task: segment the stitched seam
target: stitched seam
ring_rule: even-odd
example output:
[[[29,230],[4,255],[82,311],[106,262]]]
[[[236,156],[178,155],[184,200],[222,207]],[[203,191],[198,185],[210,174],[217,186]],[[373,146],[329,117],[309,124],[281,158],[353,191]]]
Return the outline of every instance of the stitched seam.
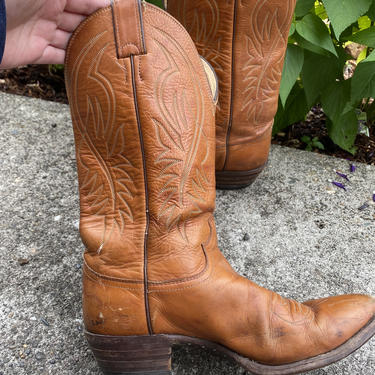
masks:
[[[138,6],[140,25],[141,31],[140,35],[141,41],[141,49],[143,54],[146,54],[147,52],[145,37],[144,17],[144,13],[146,10],[146,5],[144,4],[142,4],[142,0],[139,0],[138,2]]]
[[[144,81],[142,76],[141,73],[141,66],[142,56],[139,56],[138,63],[138,74],[140,81]]]
[[[140,29],[140,22],[139,5],[139,0],[135,0],[137,3],[135,7],[136,9],[135,8],[136,13],[136,17],[137,21],[136,20],[137,30],[138,46],[140,46],[142,45],[142,41]],[[142,49],[142,47],[140,51],[139,47],[137,47],[138,53],[140,54]]]
[[[149,290],[149,294],[154,293],[170,292],[181,291],[193,288],[202,284],[206,282],[211,279],[211,274],[204,279],[197,283],[195,283],[192,285],[182,288],[163,289],[161,289]]]
[[[120,286],[115,285],[111,285],[106,282],[106,280],[99,282],[99,281],[92,278],[87,272],[88,271],[83,270],[84,275],[93,282],[97,283],[98,284],[103,284],[107,286],[108,287],[122,289],[134,291],[141,291],[144,289],[142,288],[131,288]]]
[[[138,53],[139,53],[139,49],[137,45],[131,42],[126,43],[122,44],[122,47],[120,48],[123,48],[127,46],[133,46],[137,48]]]
[[[201,245],[205,256],[206,264],[203,270],[198,273],[198,274],[188,278],[166,281],[149,281],[149,285],[155,285],[159,286],[171,284],[181,284],[186,282],[193,281],[198,279],[206,272],[209,267],[209,263],[206,251],[205,250],[204,245]],[[137,284],[143,284],[143,280],[134,280],[118,278],[105,275],[97,272],[92,269],[88,264],[84,258],[84,265],[87,269],[90,272],[101,279],[110,281],[126,283]]]
[[[108,6],[108,7],[101,9],[81,23],[81,25],[76,29],[69,42],[69,45],[66,51],[66,53],[65,64],[68,65],[68,61],[72,47],[74,41],[80,33],[87,25],[91,20],[109,11],[111,11],[111,6]]]
[[[132,79],[132,84],[134,104],[134,108],[136,116],[138,129],[138,134],[142,158],[142,162],[145,200],[146,212],[145,211],[146,221],[146,225],[144,235],[143,269],[144,297],[145,308],[148,331],[151,336],[153,333],[151,318],[149,301],[148,296],[148,239],[150,224],[149,201],[148,175],[146,159],[145,148],[143,133],[141,122],[137,88],[136,84],[135,69],[135,63],[134,56],[130,56],[131,69]]]
[[[134,283],[139,284],[137,283],[143,284],[143,280],[133,280],[118,278],[105,275],[97,272],[92,269],[87,263],[85,259],[84,258],[84,262],[85,268],[86,266],[88,270],[99,278],[111,281],[127,283]]]
[[[233,24],[232,45],[231,68],[231,85],[230,108],[230,116],[227,130],[226,139],[226,146],[225,160],[224,165],[222,170],[224,171],[227,165],[229,157],[228,147],[230,138],[231,131],[233,123],[233,114],[234,84],[234,63],[235,41],[235,37],[237,17],[237,7],[238,3],[237,0],[234,0],[234,7]]]
[[[118,41],[121,54],[122,56],[123,54],[123,50],[121,38],[119,30],[118,19],[117,14],[119,13],[116,11],[116,7],[118,7],[118,0],[115,0],[113,9],[114,17],[116,32],[117,41]]]
[[[132,46],[136,48],[138,54],[139,52],[140,54],[139,48],[137,45],[137,44],[130,42],[126,43],[122,41],[120,32],[118,16],[117,17],[118,12],[116,12],[115,8],[114,9],[115,26],[116,30],[117,38],[119,45],[121,57],[123,57],[124,53],[124,48],[127,46]],[[115,0],[115,2],[114,7],[117,7],[118,7],[118,0]],[[138,34],[139,36],[139,32],[138,25],[137,23],[137,28]]]
[[[208,270],[209,266],[208,258],[204,247],[202,244],[201,246],[205,256],[206,265],[205,265],[204,269],[197,274],[193,276],[176,280],[164,281],[157,282],[157,281],[151,282],[153,281],[149,281],[149,284],[160,286],[161,285],[175,284],[179,284],[187,282],[196,280],[198,279]]]
[[[260,134],[255,135],[253,139],[249,140],[244,140],[236,142],[230,143],[227,144],[229,145],[216,145],[216,149],[220,149],[222,148],[234,146],[238,145],[249,144],[257,143],[260,139],[265,138],[266,138],[265,135],[271,130],[273,123],[273,119],[271,122],[267,124],[267,127],[264,127],[264,131]]]

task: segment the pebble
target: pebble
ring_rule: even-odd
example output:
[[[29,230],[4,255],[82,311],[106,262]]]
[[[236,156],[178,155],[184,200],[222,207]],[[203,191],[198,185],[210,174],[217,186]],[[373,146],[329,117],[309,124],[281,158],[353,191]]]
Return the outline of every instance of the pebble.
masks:
[[[45,354],[42,352],[38,352],[35,354],[35,358],[39,361],[45,360],[46,358]]]
[[[16,261],[18,261],[19,265],[23,266],[28,264],[29,262],[29,260],[25,258],[20,258]]]
[[[363,211],[368,208],[369,208],[369,204],[367,202],[365,203],[358,208],[359,211]]]
[[[55,357],[57,361],[58,360],[62,360],[63,358],[61,354],[60,353],[56,353]]]
[[[41,323],[42,323],[46,326],[49,327],[50,325],[48,321],[44,318],[43,317],[40,319]]]
[[[57,215],[59,216],[54,217],[54,221],[57,222],[61,220],[61,215]]]
[[[245,241],[245,242],[250,240],[250,237],[248,233],[245,233],[243,237],[243,241]]]

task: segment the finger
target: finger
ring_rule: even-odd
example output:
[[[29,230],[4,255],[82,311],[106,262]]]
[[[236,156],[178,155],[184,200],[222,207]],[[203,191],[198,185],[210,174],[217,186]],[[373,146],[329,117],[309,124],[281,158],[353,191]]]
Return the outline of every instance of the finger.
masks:
[[[59,29],[69,32],[73,32],[78,26],[85,18],[85,16],[83,15],[78,14],[74,13],[64,12],[59,20],[59,24],[58,25]]]
[[[55,36],[51,43],[52,46],[57,48],[60,49],[66,49],[68,43],[71,36],[71,33],[69,33],[63,30],[57,29],[55,33]]]
[[[50,45],[45,49],[43,54],[38,60],[33,63],[37,64],[64,64],[65,56],[66,54],[64,49],[60,49]]]
[[[68,0],[66,6],[65,11],[82,15],[89,15],[99,9],[110,5],[110,0]]]

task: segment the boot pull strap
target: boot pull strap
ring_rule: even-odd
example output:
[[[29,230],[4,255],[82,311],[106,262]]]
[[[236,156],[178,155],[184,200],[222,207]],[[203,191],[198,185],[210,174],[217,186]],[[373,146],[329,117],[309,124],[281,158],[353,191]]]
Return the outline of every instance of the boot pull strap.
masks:
[[[146,54],[146,48],[145,43],[141,0],[111,0],[115,38],[118,58],[126,58],[132,55],[141,55]]]

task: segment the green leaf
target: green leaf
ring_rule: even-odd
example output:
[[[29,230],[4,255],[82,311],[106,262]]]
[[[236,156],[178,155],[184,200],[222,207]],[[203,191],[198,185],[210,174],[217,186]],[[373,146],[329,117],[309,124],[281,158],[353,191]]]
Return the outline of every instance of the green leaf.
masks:
[[[334,143],[350,153],[355,154],[357,148],[354,145],[358,130],[358,123],[357,116],[354,109],[341,116],[334,122],[327,118],[327,124],[328,132],[330,137]]]
[[[365,112],[360,111],[357,115],[357,119],[360,121],[367,122],[367,113]]]
[[[310,108],[307,105],[304,90],[297,82],[291,92],[286,103],[285,108],[282,105],[280,99],[278,110],[275,118],[273,130],[273,134],[277,134],[279,132],[283,129],[296,122],[304,120]]]
[[[333,123],[337,123],[337,122],[345,111],[348,111],[347,103],[350,102],[350,80],[343,81],[333,82],[325,89],[321,96],[321,103],[324,111],[327,116],[331,119]]]
[[[306,15],[314,6],[315,0],[298,0],[296,6],[295,11],[295,15],[298,17],[302,17]]]
[[[306,40],[315,45],[328,51],[337,57],[337,54],[333,43],[328,29],[324,22],[317,16],[312,14],[308,14],[301,20],[296,22],[296,29],[299,35],[303,37]]]
[[[147,0],[148,2],[153,4],[163,9],[164,9],[164,1],[162,0]]]
[[[304,49],[312,52],[318,54],[326,56],[331,56],[331,53],[309,42],[303,38],[299,35],[295,33],[293,37],[298,44],[298,45]]]
[[[350,104],[350,80],[345,80],[347,81],[334,82],[325,90],[321,96],[321,101],[323,109],[328,118],[327,122],[330,136],[334,143],[338,145],[342,148],[352,153],[356,150],[353,147],[358,129],[358,122],[357,115],[354,121],[353,112],[355,115],[355,110]],[[319,148],[318,146],[314,145],[314,146]]]
[[[356,34],[352,35],[348,38],[345,38],[345,40],[350,40],[350,41],[365,45],[369,47],[375,48],[375,26],[368,28],[358,32]]]
[[[292,44],[288,44],[284,65],[284,68],[281,82],[280,91],[280,98],[283,106],[285,106],[286,101],[293,87],[301,72],[303,66],[304,58],[304,54],[303,50],[299,47]]]
[[[311,139],[310,137],[305,135],[306,136],[302,136],[301,139],[302,142],[307,144],[311,143]]]
[[[368,48],[365,48],[365,50],[364,48],[358,57],[357,61],[356,61],[358,65],[361,61],[362,61],[366,59],[368,50]]]
[[[373,2],[368,12],[367,13],[368,17],[372,20],[375,21],[375,2]]]
[[[351,98],[352,102],[359,100],[363,98],[375,97],[375,51],[373,51],[367,58],[360,63],[358,65],[351,80],[352,96]]]
[[[331,55],[328,57],[305,51],[305,58],[301,76],[306,96],[308,106],[310,107],[315,104],[322,92],[332,83],[336,81],[336,79],[343,79],[342,69],[340,69],[340,61]]]
[[[315,141],[313,144],[313,146],[321,150],[325,150],[325,148],[323,144],[319,141]]]
[[[288,37],[292,36],[295,32],[296,28],[296,26],[294,22],[291,24],[291,28],[290,28]]]
[[[372,3],[372,0],[322,0],[325,7],[333,28],[337,37],[339,38],[342,32],[349,26],[358,20],[358,18],[366,13],[369,9]]]
[[[366,29],[370,27],[371,27],[371,19],[367,16],[363,16],[359,18],[357,22],[358,22],[359,29],[362,30]]]
[[[320,18],[323,20],[327,19],[328,17],[327,13],[323,5],[317,2],[315,4],[315,14]]]
[[[361,61],[362,61],[366,59],[368,50],[368,48],[365,48],[365,50],[364,48],[358,57],[357,61],[356,61],[358,65]]]

